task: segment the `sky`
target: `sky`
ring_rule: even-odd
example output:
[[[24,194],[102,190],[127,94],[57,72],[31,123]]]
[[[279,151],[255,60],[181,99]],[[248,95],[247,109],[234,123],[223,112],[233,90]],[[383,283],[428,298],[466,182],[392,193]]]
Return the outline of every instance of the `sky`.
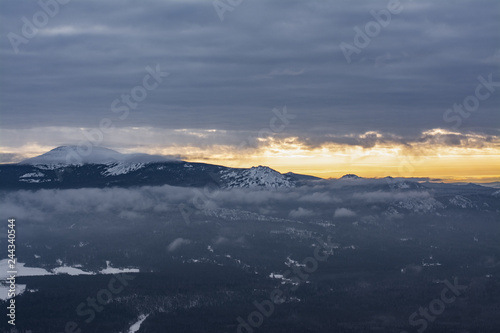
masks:
[[[266,165],[282,172],[305,173],[327,178],[352,173],[367,177],[426,177],[452,180],[486,182],[500,180],[500,4],[498,0],[393,0],[389,1],[315,0],[308,1],[286,0],[153,0],[149,1],[115,0],[42,0],[38,1],[0,0],[0,163],[12,163],[35,156],[61,145],[103,146],[125,153],[139,152],[171,156],[185,160],[239,167]]]

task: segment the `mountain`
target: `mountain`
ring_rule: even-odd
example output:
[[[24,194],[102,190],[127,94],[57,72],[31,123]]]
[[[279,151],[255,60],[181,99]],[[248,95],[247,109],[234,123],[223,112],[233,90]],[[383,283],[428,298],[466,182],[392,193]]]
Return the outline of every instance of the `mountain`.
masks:
[[[223,180],[225,185],[222,187],[229,188],[239,187],[246,188],[251,188],[260,187],[269,188],[294,187],[295,183],[292,179],[268,167],[262,166],[254,167],[248,169],[226,169],[221,172],[221,180]]]
[[[166,185],[203,187],[211,184],[220,188],[261,188],[274,189],[295,187],[295,180],[268,167],[260,166],[247,169],[241,168],[232,168],[201,163],[190,163],[183,161],[170,159],[160,156],[141,154],[123,154],[110,149],[94,146],[88,154],[83,154],[74,146],[61,146],[39,156],[12,165],[0,165],[0,188],[7,189],[71,188],[120,186],[121,187]]]
[[[61,146],[41,155],[16,164],[0,165],[0,189],[5,190],[26,189],[30,190],[45,189],[124,187],[156,186],[167,185],[185,187],[200,187],[209,186],[222,189],[231,189],[238,188],[271,190],[294,189],[305,187],[340,191],[349,197],[358,197],[369,196],[371,201],[377,202],[377,197],[394,197],[392,205],[394,209],[416,212],[433,211],[445,209],[465,209],[472,210],[483,209],[494,210],[500,194],[497,189],[473,184],[463,185],[425,182],[418,182],[411,179],[386,177],[382,178],[363,178],[349,173],[338,179],[323,179],[315,177],[290,173],[283,174],[266,166],[259,166],[248,168],[236,168],[200,163],[194,163],[170,159],[160,156],[141,154],[123,154],[107,148],[96,147],[80,158],[78,148],[74,146]],[[317,192],[316,197],[322,195]]]
[[[280,311],[270,317],[280,319],[269,331],[298,331],[295,326],[281,329],[298,306],[307,314],[311,308],[341,308],[355,298],[364,297],[363,303],[390,313],[398,301],[404,307],[408,299],[420,295],[413,303],[427,305],[437,287],[434,282],[460,271],[462,284],[468,279],[483,283],[478,295],[470,299],[481,300],[485,290],[494,293],[498,263],[491,257],[497,243],[500,208],[500,189],[472,184],[462,185],[420,181],[409,178],[364,178],[349,174],[337,179],[324,179],[291,173],[283,174],[266,166],[238,168],[168,159],[144,154],[124,154],[105,148],[96,148],[78,160],[76,147],[64,146],[18,164],[0,165],[0,207],[6,217],[13,216],[19,219],[22,230],[18,242],[19,268],[29,268],[41,276],[19,276],[16,304],[25,304],[30,328],[45,320],[44,308],[56,309],[49,323],[53,328],[42,332],[56,332],[72,316],[78,303],[93,295],[111,280],[106,274],[122,271],[135,280],[112,301],[118,315],[97,316],[93,323],[103,325],[103,329],[81,326],[92,332],[117,332],[132,331],[127,327],[142,320],[141,332],[157,332],[182,316],[177,328],[184,327],[195,316],[209,323],[215,315],[232,320],[248,310],[240,306],[249,300],[266,298],[270,290],[297,287],[302,288],[280,300]],[[298,274],[286,279],[286,274],[298,269],[307,270],[307,262],[321,252],[313,278],[297,284]],[[371,308],[363,317],[363,324],[348,332],[366,332],[366,318],[374,318]],[[236,324],[230,329],[224,321],[217,332],[238,331]],[[310,320],[317,332],[318,315],[300,317]],[[410,304],[398,317],[404,318],[416,308]],[[487,309],[493,319],[498,305],[494,304]],[[411,290],[413,296],[402,298],[400,290]],[[75,301],[73,307],[60,302],[61,298]],[[5,274],[0,289],[7,297]],[[323,318],[328,322],[332,312],[326,310]],[[110,318],[115,318],[115,329],[110,329]],[[382,326],[373,332],[390,331]],[[206,331],[201,325],[192,331]],[[331,326],[325,326],[324,332],[331,332]],[[477,303],[470,306],[474,309],[482,307]],[[357,311],[354,305],[348,313]],[[369,325],[378,322],[370,319]]]
[[[24,164],[46,166],[49,168],[55,168],[73,164],[81,165],[82,164],[101,164],[115,162],[119,161],[123,159],[123,154],[120,153],[113,150],[101,147],[92,147],[89,152],[80,152],[78,146],[61,146],[39,156],[22,161],[18,164]]]
[[[16,217],[16,263],[18,268],[16,302],[23,311],[22,321],[17,322],[17,331],[58,332],[72,319],[80,326],[74,331],[103,332],[163,332],[167,326],[172,332],[251,332],[236,317],[256,324],[255,315],[266,319],[261,332],[400,332],[410,314],[436,297],[445,286],[467,288],[456,306],[449,306],[428,332],[450,332],[459,327],[464,332],[496,333],[500,324],[498,317],[500,189],[472,184],[459,185],[408,178],[363,178],[349,174],[337,179],[324,179],[291,173],[283,174],[266,166],[238,168],[168,159],[144,154],[129,155],[99,147],[78,160],[76,147],[64,146],[18,164],[0,166],[0,208],[5,218]],[[88,324],[76,315],[75,309],[90,311],[89,296],[101,303],[103,310]],[[7,255],[6,251],[0,262],[0,303],[7,305]],[[268,311],[272,299],[275,312],[269,318],[261,312]],[[459,326],[463,317],[471,323],[464,327]],[[8,238],[3,237],[0,246],[7,248]],[[5,320],[0,332],[10,331]]]
[[[40,168],[47,169],[54,169],[72,165],[97,164],[105,164],[118,163],[124,165],[165,161],[170,161],[172,160],[162,156],[143,154],[123,154],[108,148],[94,146],[87,150],[82,149],[77,146],[60,146],[48,152],[36,157],[25,160],[19,163],[23,165],[34,165]]]
[[[351,180],[351,179],[353,180],[362,179],[362,177],[360,177],[354,174],[347,174],[343,176],[339,179],[347,180]]]

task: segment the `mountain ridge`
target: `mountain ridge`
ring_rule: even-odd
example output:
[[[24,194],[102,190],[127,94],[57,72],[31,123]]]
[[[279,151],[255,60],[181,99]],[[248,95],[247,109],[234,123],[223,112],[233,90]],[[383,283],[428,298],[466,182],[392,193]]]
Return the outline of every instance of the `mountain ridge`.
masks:
[[[124,154],[108,148],[95,146],[85,152],[77,146],[68,145],[66,146],[59,146],[41,155],[21,161],[17,164],[42,165],[47,166],[47,168],[55,168],[72,165],[94,164],[123,163],[145,163],[165,161],[175,161],[173,159],[158,155],[152,155],[140,153],[128,154]]]
[[[125,154],[103,147],[95,147],[77,163],[67,157],[78,153],[76,146],[61,146],[39,156],[28,159],[16,164],[0,164],[0,189],[32,189],[57,188],[159,186],[163,185],[197,187],[214,186],[222,189],[241,188],[249,188],[273,190],[296,187],[309,184],[334,184],[339,187],[348,186],[367,186],[373,189],[408,190],[418,190],[438,186],[434,183],[430,183],[426,186],[412,179],[387,177],[383,178],[365,178],[352,174],[347,174],[338,179],[324,179],[308,175],[296,174],[292,172],[281,173],[267,166],[255,166],[248,168],[235,168],[211,164],[188,162],[156,155],[140,154]]]

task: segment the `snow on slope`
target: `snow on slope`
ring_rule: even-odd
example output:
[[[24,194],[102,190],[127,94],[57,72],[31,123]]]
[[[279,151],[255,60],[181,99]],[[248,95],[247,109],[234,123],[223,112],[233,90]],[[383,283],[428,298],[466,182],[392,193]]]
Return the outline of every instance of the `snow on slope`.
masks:
[[[38,178],[46,176],[43,173],[39,172],[36,172],[32,173],[27,173],[19,177],[22,178]]]
[[[62,265],[49,271],[43,268],[25,266],[25,263],[17,262],[15,268],[17,272],[16,277],[28,276],[39,276],[63,274],[74,275],[94,275],[97,273],[84,271],[77,267],[74,267],[63,265],[62,260],[57,262]],[[9,267],[8,259],[0,260],[0,300],[7,300],[7,298],[9,287],[7,282]],[[109,274],[132,273],[137,273],[141,270],[133,268],[113,268],[110,261],[106,261],[107,268],[99,271],[99,274]],[[16,295],[22,294],[26,289],[26,285],[16,284]]]
[[[131,268],[115,268],[111,266],[111,262],[110,261],[106,261],[107,268],[100,271],[98,272],[101,274],[110,274],[129,273],[139,273],[140,271],[139,269]]]
[[[70,165],[97,164],[102,164],[107,165],[107,169],[102,174],[106,176],[113,175],[121,175],[144,167],[148,163],[170,161],[172,160],[162,156],[143,154],[122,154],[113,150],[101,147],[94,146],[88,153],[84,151],[80,151],[77,146],[60,146],[46,153],[36,157],[22,161],[20,164],[28,164],[37,166],[40,169],[51,170],[61,168]],[[41,173],[31,173],[21,176],[23,182],[41,182],[39,178],[45,176]]]
[[[247,211],[235,209],[219,208],[215,209],[210,209],[203,211],[206,216],[214,217],[220,219],[228,220],[232,221],[245,220],[268,221],[269,222],[296,222],[292,220],[288,220],[276,217],[261,215],[254,212]]]
[[[408,198],[403,200],[399,200],[395,205],[396,207],[406,209],[416,213],[427,213],[432,212],[438,209],[442,209],[446,207],[442,203],[431,197],[423,197],[421,198]]]
[[[221,170],[221,179],[225,181],[224,188],[275,188],[273,189],[295,187],[294,182],[288,177],[268,167],[263,166],[253,167],[249,169],[245,169]]]
[[[52,273],[43,268],[30,267],[26,267],[24,263],[16,262],[16,266],[17,276],[36,276],[51,275]],[[8,259],[0,260],[0,280],[6,280],[9,276],[8,272],[9,270],[9,266]]]
[[[136,322],[129,328],[128,333],[134,333],[138,331],[139,331],[140,328],[142,323],[148,318],[149,314],[147,315],[143,315],[145,314],[141,315],[140,315],[137,322]]]
[[[132,164],[125,162],[120,162],[118,163],[113,163],[109,164],[107,169],[103,172],[101,173],[105,176],[114,176],[124,174],[140,169],[145,166],[145,163],[132,163]]]
[[[72,267],[62,263],[62,261],[57,261],[61,266],[55,268],[50,271],[43,268],[33,267],[29,267],[25,266],[25,263],[17,262],[16,265],[17,277],[26,276],[34,276],[55,275],[59,274],[78,275],[94,275],[98,273],[90,271],[83,271],[80,267],[82,266],[76,266]],[[106,268],[99,271],[98,274],[108,274],[131,273],[137,273],[141,270],[134,268],[116,268],[112,266],[110,261],[106,261]],[[7,274],[8,268],[8,259],[0,260],[0,281],[6,280],[9,275]]]
[[[105,176],[113,176],[125,174],[142,168],[149,163],[158,162],[172,161],[172,160],[162,156],[143,154],[129,154],[131,155],[122,154],[122,159],[118,162],[108,163],[108,167],[102,174]]]
[[[477,205],[469,199],[463,196],[459,195],[455,195],[453,198],[449,199],[449,203],[455,206],[466,209],[467,208],[477,208]]]
[[[42,165],[47,166],[47,169],[51,169],[68,165],[95,164],[104,164],[118,161],[123,159],[123,155],[116,151],[101,147],[93,147],[88,154],[86,151],[81,151],[75,146],[61,146],[39,156],[22,161],[20,164]]]
[[[45,176],[46,175],[40,172],[34,172],[32,173],[27,173],[19,177],[19,181],[29,183],[40,183],[52,181],[49,179],[44,179]]]

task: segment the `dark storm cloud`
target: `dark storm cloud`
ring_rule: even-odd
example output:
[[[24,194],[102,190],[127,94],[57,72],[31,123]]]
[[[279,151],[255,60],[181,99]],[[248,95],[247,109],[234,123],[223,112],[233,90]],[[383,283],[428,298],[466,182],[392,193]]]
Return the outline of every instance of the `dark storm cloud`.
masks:
[[[373,19],[369,11],[385,9],[388,1],[246,1],[225,14],[224,22],[220,21],[211,1],[72,1],[66,4],[28,43],[19,45],[19,53],[15,53],[8,38],[10,32],[21,35],[24,16],[30,20],[41,8],[35,1],[1,1],[0,21],[2,33],[0,48],[2,58],[0,82],[2,108],[0,126],[4,128],[26,128],[44,126],[97,127],[103,117],[113,118],[115,126],[153,126],[161,128],[189,128],[257,131],[269,123],[271,108],[285,106],[297,116],[286,129],[287,134],[300,137],[313,146],[331,140],[328,136],[334,134],[347,143],[370,147],[382,138],[366,136],[359,139],[344,136],[372,131],[403,141],[419,137],[427,129],[452,127],[442,119],[444,111],[473,93],[480,76],[492,75],[495,82],[500,81],[499,63],[500,59],[500,2],[493,0],[467,1],[401,1],[402,8],[368,45],[352,56],[352,62],[348,64],[339,46],[342,42],[354,44],[355,26],[362,28]],[[141,83],[147,73],[144,67],[157,65],[170,73],[123,121],[110,111],[110,103]],[[493,122],[500,99],[500,86],[481,103],[479,109],[463,120],[460,130],[498,136],[498,122]],[[455,137],[441,138],[450,145],[458,145],[462,139]]]
[[[365,148],[370,148],[380,144],[385,145],[403,145],[409,147],[416,144],[424,144],[431,147],[440,146],[458,146],[466,148],[482,148],[488,146],[488,144],[498,144],[498,137],[483,134],[448,132],[445,131],[441,132],[427,131],[417,135],[396,135],[389,133],[368,132],[363,134],[353,135],[354,134],[346,135],[316,134],[301,138],[301,142],[308,147],[312,148],[316,148],[326,143],[355,146],[359,146]]]

